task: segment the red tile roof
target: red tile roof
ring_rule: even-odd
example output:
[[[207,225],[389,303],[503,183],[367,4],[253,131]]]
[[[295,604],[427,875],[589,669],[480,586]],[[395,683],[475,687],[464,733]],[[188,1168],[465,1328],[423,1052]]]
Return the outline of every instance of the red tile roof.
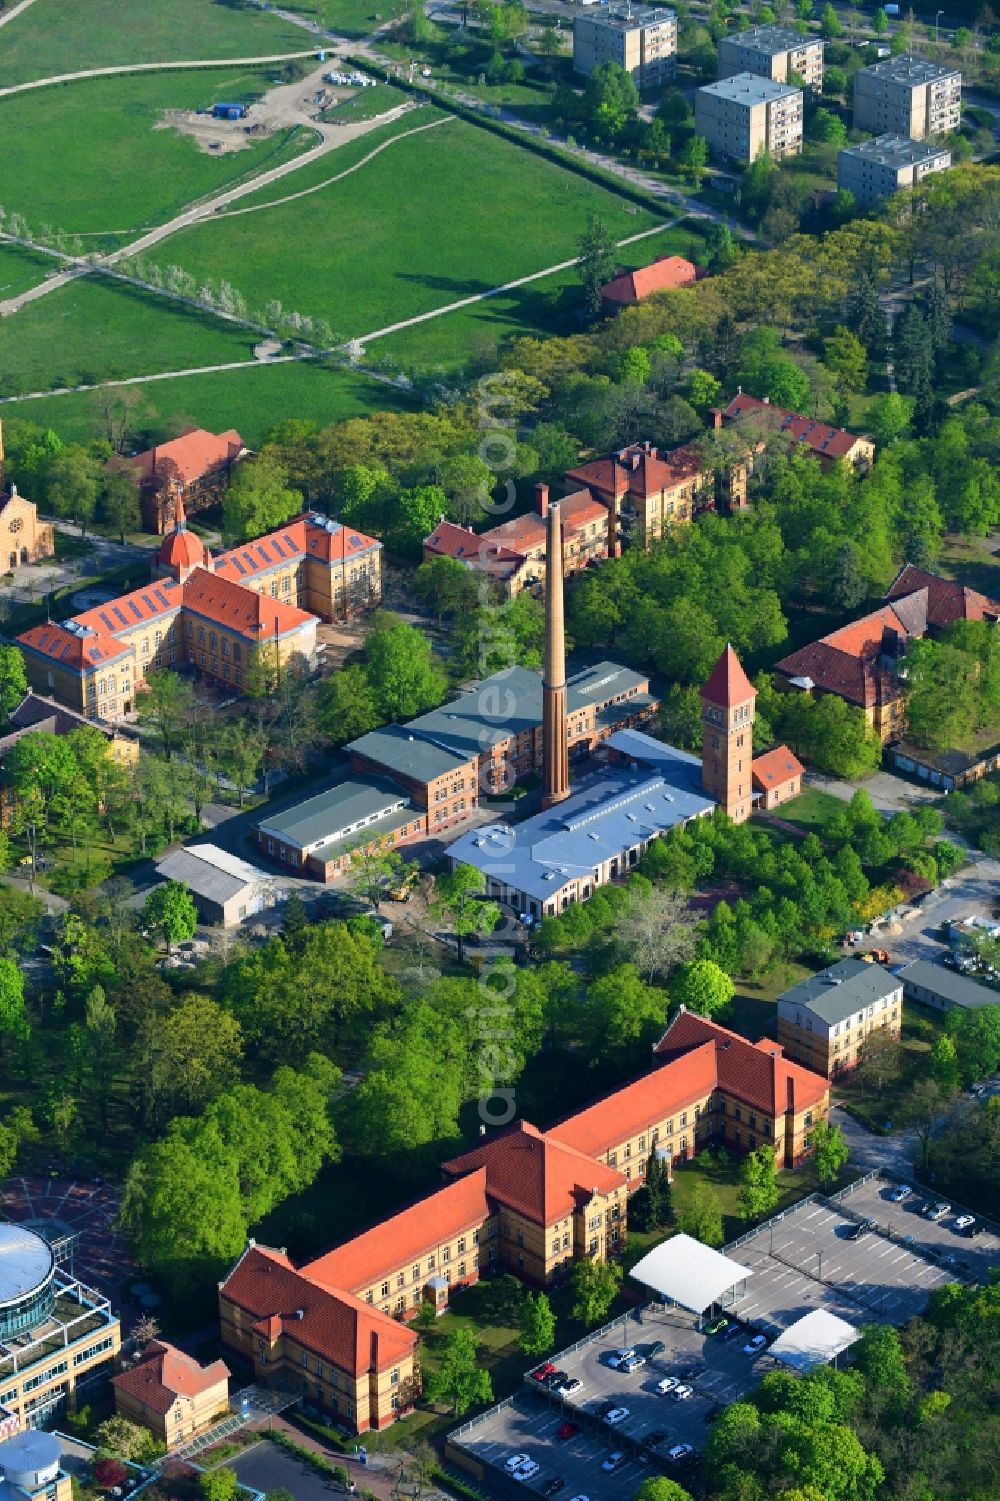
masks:
[[[633,1137],[712,1091],[716,1084],[716,1061],[714,1044],[708,1040],[668,1067],[659,1068],[568,1118],[552,1128],[549,1134],[588,1157],[602,1155],[628,1138]]]
[[[206,549],[199,536],[187,530],[186,515],[182,499],[178,496],[175,509],[174,527],[165,537],[157,553],[157,560],[160,565],[178,570],[202,565],[206,559]]]
[[[623,272],[601,288],[601,296],[607,301],[623,305],[632,305],[655,293],[692,285],[698,278],[698,268],[687,259],[674,255],[664,255],[651,264],[632,272]]]
[[[381,1276],[424,1257],[441,1243],[484,1224],[489,1214],[486,1188],[487,1170],[483,1167],[421,1199],[415,1204],[313,1261],[303,1268],[303,1273],[322,1286],[362,1292]]]
[[[124,1370],[113,1378],[112,1383],[116,1389],[127,1393],[159,1413],[168,1413],[178,1397],[194,1397],[208,1392],[228,1380],[231,1373],[223,1361],[219,1359],[205,1368],[183,1351],[163,1341],[154,1341],[147,1347],[138,1363]]]
[[[86,672],[129,654],[130,648],[120,645],[109,636],[79,636],[60,625],[46,624],[30,628],[16,638],[21,646],[63,666]]]
[[[730,708],[755,699],[756,691],[747,676],[731,644],[727,644],[701,691],[700,697],[715,705]]]
[[[346,1292],[319,1285],[304,1272],[296,1271],[286,1254],[252,1243],[220,1286],[220,1297],[244,1310],[257,1321],[257,1330],[273,1342],[284,1332],[293,1342],[357,1377],[370,1369],[384,1370],[413,1352],[418,1338],[402,1324]]]
[[[646,498],[690,481],[702,472],[703,466],[697,451],[692,445],[685,445],[662,454],[651,444],[634,444],[608,456],[577,467],[567,472],[566,480],[596,490],[608,496],[620,497],[630,492]]]
[[[732,421],[749,414],[764,414],[774,418],[776,428],[809,447],[821,458],[847,458],[857,443],[870,441],[860,436],[776,406],[767,400],[740,393],[723,411],[723,419]]]
[[[653,1051],[669,1068],[708,1041],[715,1045],[717,1088],[774,1118],[783,1114],[793,1102],[795,1113],[817,1104],[828,1095],[828,1080],[784,1058],[780,1045],[765,1038],[753,1045],[746,1038],[694,1013],[683,1010],[673,1019]]]
[[[791,750],[787,746],[781,745],[754,759],[751,764],[752,775],[755,782],[761,787],[768,790],[781,785],[793,778],[803,775],[804,767]]]
[[[233,631],[257,643],[290,634],[315,621],[315,616],[295,606],[213,574],[202,568],[196,568],[183,585],[183,605],[200,617]]]
[[[544,551],[547,534],[546,521],[535,511],[512,518],[482,534],[479,542],[493,541],[510,547],[522,555],[531,550]],[[608,510],[602,503],[594,498],[589,489],[580,489],[552,503],[558,504],[564,537],[591,524],[602,522],[607,526]]]
[[[478,563],[482,556],[480,538],[470,527],[464,527],[452,522],[442,519],[434,530],[424,541],[423,545],[425,550],[472,564]],[[524,559],[517,553],[506,551],[507,561],[523,563]]]
[[[868,707],[897,695],[899,690],[893,675],[879,668],[877,661],[885,629],[895,632],[904,642],[913,634],[892,605],[883,607],[800,649],[775,664],[775,670],[788,678],[807,678],[822,691],[834,693],[859,706]]]
[[[994,600],[956,582],[939,577],[906,563],[893,582],[886,596],[887,600],[898,600],[926,587],[928,596],[927,617],[929,622],[940,629],[959,620],[980,620],[1000,617],[1000,601]]]
[[[487,1195],[537,1224],[546,1225],[570,1215],[589,1202],[594,1192],[607,1193],[626,1184],[624,1176],[525,1122],[518,1122],[510,1131],[484,1143],[481,1147],[443,1164],[443,1172],[454,1177],[485,1167]]]
[[[188,427],[176,438],[138,454],[126,457],[113,456],[106,465],[109,470],[130,469],[140,477],[150,477],[167,465],[175,469],[180,480],[186,486],[195,482],[206,474],[227,464],[244,450],[243,440],[237,430],[228,430],[218,435],[195,427]]]

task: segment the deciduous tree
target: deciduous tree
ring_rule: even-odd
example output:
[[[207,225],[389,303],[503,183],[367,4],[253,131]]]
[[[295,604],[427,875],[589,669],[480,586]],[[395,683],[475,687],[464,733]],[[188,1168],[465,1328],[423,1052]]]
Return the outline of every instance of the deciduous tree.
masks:
[[[572,1314],[574,1318],[589,1328],[599,1323],[606,1318],[615,1299],[623,1275],[622,1268],[616,1263],[594,1259],[586,1259],[575,1263],[571,1279],[573,1294]]]

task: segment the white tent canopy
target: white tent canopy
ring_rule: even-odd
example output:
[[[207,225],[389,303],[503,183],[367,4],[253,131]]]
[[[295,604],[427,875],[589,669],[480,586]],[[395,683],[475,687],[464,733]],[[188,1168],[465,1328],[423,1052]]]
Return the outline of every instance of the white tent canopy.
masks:
[[[770,1347],[768,1354],[799,1372],[806,1372],[819,1365],[827,1364],[860,1337],[860,1330],[848,1322],[822,1309],[816,1309],[793,1323]]]
[[[750,1269],[681,1232],[653,1249],[632,1268],[629,1275],[656,1293],[661,1299],[675,1303],[699,1315],[752,1274]]]

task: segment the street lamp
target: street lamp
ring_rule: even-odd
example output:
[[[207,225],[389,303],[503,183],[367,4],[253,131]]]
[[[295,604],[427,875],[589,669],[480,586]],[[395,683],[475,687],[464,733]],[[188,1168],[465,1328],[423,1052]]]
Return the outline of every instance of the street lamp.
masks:
[[[937,10],[935,18],[935,44],[937,47],[939,40],[939,24],[940,16],[944,13],[943,10]]]

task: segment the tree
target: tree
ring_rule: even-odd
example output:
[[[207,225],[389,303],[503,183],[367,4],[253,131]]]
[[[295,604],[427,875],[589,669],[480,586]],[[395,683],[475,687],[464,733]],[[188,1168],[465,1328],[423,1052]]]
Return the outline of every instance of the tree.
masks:
[[[601,312],[601,288],[613,278],[617,267],[616,246],[610,229],[594,215],[590,215],[585,231],[578,241],[578,272],[583,286],[586,311],[591,318],[596,318]]]
[[[474,610],[479,601],[481,582],[459,559],[441,555],[428,558],[416,571],[413,582],[414,592],[421,603],[435,612],[438,620]]]
[[[670,1223],[673,1213],[669,1168],[666,1162],[661,1160],[654,1149],[646,1160],[644,1185],[632,1195],[629,1207],[630,1222],[634,1223],[638,1229],[649,1230],[658,1229]]]
[[[290,486],[285,466],[274,455],[264,454],[237,464],[224,497],[222,515],[223,534],[230,543],[244,541],[281,527],[303,508],[302,494]]]
[[[107,1129],[108,1102],[118,1059],[115,1044],[115,1036],[117,1028],[117,1016],[102,987],[98,985],[88,995],[85,1007],[85,1022],[90,1054],[90,1073],[100,1106],[103,1128]]]
[[[859,268],[853,291],[848,295],[847,310],[850,326],[866,349],[870,357],[874,357],[884,343],[886,331],[886,319],[879,300],[878,275],[874,265],[864,264]]]
[[[934,1077],[917,1078],[903,1102],[900,1114],[903,1122],[913,1127],[921,1148],[921,1169],[926,1172],[930,1156],[930,1145],[933,1132],[949,1103],[949,1097]]]
[[[873,17],[872,24],[873,29],[877,37],[883,37],[889,32],[889,19],[886,10],[880,6],[875,12]]]
[[[583,101],[585,115],[596,134],[605,141],[612,142],[621,134],[627,124],[637,113],[640,101],[638,90],[630,74],[619,63],[607,62],[596,66],[588,76]]]
[[[833,112],[824,108],[818,108],[813,117],[810,130],[812,138],[823,143],[840,147],[847,144],[847,129],[840,117]]]
[[[908,434],[913,414],[913,401],[897,392],[888,392],[874,400],[869,410],[868,425],[876,444],[887,449]]]
[[[95,1459],[93,1470],[94,1478],[98,1486],[107,1491],[111,1490],[115,1487],[122,1487],[130,1477],[130,1473],[126,1466],[120,1461],[111,1457]]]
[[[573,1295],[572,1316],[589,1328],[598,1324],[605,1319],[615,1299],[623,1275],[622,1268],[615,1263],[594,1259],[586,1259],[575,1263],[571,1279]]]
[[[822,1187],[826,1189],[834,1184],[841,1168],[847,1162],[850,1150],[838,1124],[831,1124],[828,1120],[819,1120],[812,1129],[812,1147],[819,1180]]]
[[[137,1050],[138,1058],[145,1072],[149,1112],[155,1123],[174,1113],[199,1110],[237,1078],[243,1055],[243,1035],[239,1022],[207,995],[191,993],[182,997],[165,1018],[154,1018],[140,1040]]]
[[[103,517],[118,529],[120,540],[124,544],[128,530],[137,530],[141,523],[141,512],[139,490],[132,472],[128,470],[106,470],[101,487],[100,503]]]
[[[951,1097],[958,1093],[960,1082],[960,1074],[957,1051],[954,1040],[946,1034],[936,1039],[930,1051],[929,1064],[931,1076],[945,1097]]]
[[[367,671],[363,666],[354,664],[334,673],[322,682],[318,690],[316,707],[318,724],[323,734],[336,744],[343,744],[358,738],[383,724],[378,698]]]
[[[694,368],[689,374],[687,381],[687,396],[692,405],[698,409],[710,407],[718,401],[722,389],[721,384],[710,372]]]
[[[12,958],[0,958],[0,1058],[5,1055],[8,1039],[23,1041],[29,1036],[30,1031],[25,1002],[23,977],[17,964]]]
[[[144,907],[145,920],[166,942],[168,949],[181,942],[192,939],[197,927],[198,917],[196,905],[186,883],[169,880],[149,894]]]
[[[739,1212],[744,1220],[762,1219],[777,1206],[780,1196],[777,1181],[777,1161],[774,1147],[764,1144],[749,1154],[741,1164],[738,1197]]]
[[[82,534],[86,535],[87,525],[94,513],[103,477],[101,465],[82,445],[69,445],[54,458],[48,472],[47,496],[49,503],[59,516],[73,519],[78,523]]]
[[[820,23],[822,36],[827,40],[831,40],[843,35],[843,28],[831,3],[827,0],[821,12]]]
[[[96,1430],[97,1454],[133,1463],[141,1463],[157,1454],[158,1446],[153,1434],[146,1428],[120,1415],[115,1415],[103,1421]]]
[[[735,987],[729,976],[711,959],[696,959],[682,966],[671,982],[670,991],[673,1002],[701,1015],[712,1016],[727,1006],[735,994]]]
[[[634,1495],[634,1501],[692,1501],[691,1494],[677,1482],[665,1476],[649,1476],[643,1481]]]
[[[854,1363],[865,1378],[868,1400],[881,1410],[887,1406],[903,1404],[910,1391],[910,1380],[898,1330],[886,1324],[868,1324],[863,1327],[860,1339],[853,1348]]]
[[[438,1349],[438,1364],[425,1375],[424,1396],[431,1403],[446,1403],[455,1416],[463,1416],[472,1406],[488,1404],[493,1398],[493,1389],[489,1372],[479,1368],[475,1338],[471,1328],[461,1327],[445,1337]]]
[[[649,891],[638,889],[630,890],[628,904],[618,916],[615,931],[615,942],[619,957],[624,961],[630,959],[648,983],[667,974],[677,965],[690,957],[694,946],[694,919],[686,900],[680,893],[658,886]],[[662,1004],[657,1008],[662,1021]]]
[[[475,934],[485,935],[493,931],[500,918],[500,908],[496,902],[481,900],[487,888],[485,875],[474,867],[460,863],[454,871],[440,874],[435,878],[434,897],[429,909],[433,915],[449,919],[458,942],[459,959],[463,959],[465,940]]]
[[[685,143],[680,153],[678,160],[682,170],[695,188],[699,187],[708,162],[708,143],[702,136],[691,135]]]
[[[555,1342],[556,1320],[549,1300],[544,1292],[534,1293],[528,1292],[520,1306],[518,1347],[526,1354],[533,1357],[543,1354],[552,1348]]]
[[[830,336],[824,340],[824,362],[846,390],[860,392],[865,390],[867,383],[867,351],[861,339],[848,328],[838,325]]]
[[[13,645],[0,644],[0,722],[5,721],[29,691],[24,658],[19,648]]]
[[[380,723],[409,720],[438,705],[446,692],[447,679],[425,636],[410,625],[400,622],[376,628],[368,636],[365,649],[368,677],[379,709]]]
[[[180,742],[183,731],[190,721],[195,707],[195,692],[191,681],[167,669],[152,669],[147,673],[145,687],[138,704],[140,723],[149,726],[159,734],[164,755],[168,761]]]
[[[204,1501],[234,1501],[239,1485],[235,1472],[224,1466],[203,1472],[198,1479],[198,1488]]]
[[[30,1110],[22,1106],[12,1108],[0,1124],[0,1177],[9,1177],[15,1167],[20,1149],[23,1143],[36,1140],[39,1134]]]
[[[857,1059],[857,1077],[863,1088],[874,1087],[877,1097],[881,1095],[886,1084],[899,1075],[902,1063],[902,1048],[898,1040],[891,1037],[887,1029],[879,1027],[867,1034],[859,1045]]]
[[[676,1213],[677,1226],[679,1230],[700,1240],[703,1244],[713,1247],[722,1246],[724,1239],[722,1205],[716,1192],[705,1181],[697,1181]]]
[[[225,724],[214,749],[219,770],[236,787],[240,809],[244,806],[246,791],[257,783],[264,761],[267,748],[267,733],[261,728],[250,724],[242,717]]]

